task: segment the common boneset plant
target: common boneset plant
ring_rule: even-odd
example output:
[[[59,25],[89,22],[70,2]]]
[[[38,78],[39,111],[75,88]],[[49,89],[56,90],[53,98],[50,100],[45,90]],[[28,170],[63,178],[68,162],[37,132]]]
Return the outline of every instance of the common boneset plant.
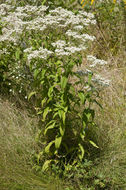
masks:
[[[47,155],[43,158],[47,158],[43,164],[43,170],[46,170],[53,163],[60,165],[60,166],[65,163],[71,163],[78,158],[82,160],[88,151],[87,147],[90,144],[97,148],[97,145],[90,138],[89,132],[91,127],[95,127],[94,118],[94,111],[91,107],[92,103],[96,102],[97,94],[95,89],[92,85],[92,82],[108,85],[109,81],[105,82],[105,80],[97,75],[92,78],[93,71],[88,69],[84,71],[74,71],[75,65],[79,66],[82,62],[82,56],[88,47],[95,39],[95,37],[83,32],[87,31],[88,25],[96,23],[93,14],[82,11],[80,11],[76,14],[60,7],[50,11],[48,6],[33,6],[27,5],[24,7],[15,7],[1,3],[0,8],[2,26],[0,38],[0,45],[3,53],[5,47],[6,49],[6,54],[11,53],[12,58],[6,66],[8,68],[10,75],[10,80],[15,82],[18,86],[14,85],[19,91],[19,93],[23,92],[26,96],[33,89],[29,96],[29,100],[34,94],[37,101],[37,109],[43,123],[40,135],[44,135],[45,143],[44,149],[36,157],[39,164],[42,156]],[[87,59],[92,62],[91,69],[98,65],[102,66],[107,63],[92,56],[88,56]],[[81,74],[87,75],[82,80]]]

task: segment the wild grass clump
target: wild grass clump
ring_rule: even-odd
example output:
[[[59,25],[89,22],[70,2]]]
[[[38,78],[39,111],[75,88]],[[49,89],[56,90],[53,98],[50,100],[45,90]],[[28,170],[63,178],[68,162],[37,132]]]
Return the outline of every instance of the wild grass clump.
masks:
[[[112,85],[106,90],[102,94],[102,100],[101,104],[103,105],[103,111],[97,112],[97,122],[100,127],[101,134],[105,135],[99,140],[99,145],[102,149],[99,160],[99,163],[96,169],[96,171],[100,173],[102,169],[102,171],[103,175],[107,177],[109,181],[112,181],[113,185],[113,189],[126,189],[126,175],[125,177],[126,153],[126,122],[125,117],[126,119],[125,107],[126,109],[125,98],[125,85],[126,67],[121,67],[123,68],[115,68],[111,70],[109,74],[111,74],[112,78]]]
[[[55,189],[58,184],[58,180],[57,182],[56,179],[54,185],[50,185],[51,181],[51,178],[48,178],[42,175],[35,174],[32,169],[32,159],[33,155],[38,149],[38,147],[34,139],[35,139],[36,127],[38,120],[32,117],[29,117],[27,111],[20,110],[6,100],[3,101],[0,97],[0,153],[1,151],[0,158],[0,189],[3,190],[27,190],[34,189],[36,190]]]

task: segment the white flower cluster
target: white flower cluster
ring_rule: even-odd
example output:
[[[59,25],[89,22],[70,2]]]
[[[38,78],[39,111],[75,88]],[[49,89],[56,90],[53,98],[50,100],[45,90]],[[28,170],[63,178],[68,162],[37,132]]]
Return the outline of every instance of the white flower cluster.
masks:
[[[106,87],[110,85],[110,80],[104,78],[97,74],[96,76],[95,74],[95,78],[92,78],[92,81],[104,87]]]
[[[29,16],[32,16],[30,15],[37,16],[41,16],[39,15],[44,16],[45,13],[48,8],[49,7],[43,6],[33,6],[27,5],[24,7],[17,7],[15,11],[18,13],[26,13],[28,17]]]
[[[96,73],[97,73],[97,69],[99,69],[99,66],[104,66],[108,64],[106,61],[99,59],[98,60],[95,56],[89,55],[88,54],[87,59],[90,63],[93,63],[88,66],[93,69],[95,68],[96,69],[91,72]],[[104,78],[97,74],[94,74],[94,78],[93,76],[92,80],[95,84],[96,83],[101,86],[106,87],[110,85],[110,80]]]
[[[53,54],[53,52],[48,50],[45,48],[40,47],[39,50],[36,50],[32,51],[32,48],[25,49],[24,52],[27,53],[28,53],[28,61],[30,62],[32,59],[37,58],[43,59],[47,59],[47,57]]]
[[[81,25],[77,25],[72,28],[78,31],[80,31],[84,29],[85,28]]]
[[[69,11],[60,7],[59,7],[54,10],[50,10],[48,14],[46,14],[48,7],[44,6],[33,6],[27,5],[24,7],[17,7],[13,12],[14,7],[9,5],[3,4],[0,5],[1,21],[7,24],[3,25],[2,34],[1,36],[0,34],[0,41],[2,42],[6,41],[10,42],[11,41],[17,44],[20,39],[20,36],[27,31],[29,32],[32,30],[37,31],[42,33],[42,37],[43,39],[43,35],[46,31],[50,32],[51,29],[62,32],[61,28],[64,28],[66,32],[63,34],[69,37],[70,36],[75,39],[80,41],[81,43],[81,48],[82,46],[82,41],[83,43],[87,40],[91,40],[92,42],[95,38],[94,37],[87,34],[80,35],[79,31],[84,29],[84,26],[87,25],[91,24],[93,19],[94,19],[92,14],[87,13],[87,15],[82,11],[76,15],[71,11]],[[2,14],[6,9],[7,15]],[[70,28],[76,31],[69,30],[69,28]]]
[[[55,52],[57,56],[62,56],[60,57],[65,56],[69,56],[78,52],[82,52],[80,51],[87,49],[83,46],[82,48],[82,46],[76,47],[77,46],[73,46],[69,43],[66,43],[66,41],[60,40],[59,40],[54,43],[52,43],[52,46],[57,48],[55,51]]]
[[[96,86],[97,84],[99,89],[99,86],[105,87],[109,86],[111,81],[103,77],[98,74],[95,74],[99,72],[98,69],[100,69],[99,66],[104,66],[108,64],[106,61],[99,59],[98,60],[95,56],[89,55],[87,57],[87,61],[91,62],[93,64],[89,65],[89,67],[91,70],[88,69],[84,70],[80,70],[75,73],[79,74],[81,76],[88,76],[88,74],[92,74],[93,75],[92,82],[95,83]],[[84,89],[86,89],[85,87]]]
[[[88,55],[87,58],[88,61],[92,63],[89,67],[94,68],[92,67],[99,66],[107,65],[107,62],[103,60],[99,59],[98,59],[95,57],[91,55]]]
[[[30,29],[30,25],[34,26],[34,28],[31,27],[31,29],[35,29],[36,30],[38,26],[38,29],[42,30],[42,31],[46,29],[46,27],[42,26],[44,27],[40,28],[41,24],[39,27],[39,23],[38,21],[37,23],[35,18],[35,22],[33,18],[37,17],[39,15],[43,16],[45,11],[46,11],[48,7],[44,6],[38,6],[40,7],[35,6],[31,6],[27,5],[24,7],[17,7],[13,13],[12,9],[14,9],[14,7],[10,5],[2,4],[0,6],[0,14],[1,22],[4,23],[3,26],[2,31],[2,35],[0,35],[0,41],[2,42],[6,41],[10,42],[14,42],[16,45],[20,39],[20,37],[23,33],[25,29],[26,28]],[[29,20],[30,21],[25,21],[25,20]]]
[[[75,14],[71,11],[59,7],[53,10],[47,11],[49,7],[43,6],[35,6],[27,5],[24,7],[18,7],[14,8],[13,6],[4,4],[0,4],[0,18],[2,23],[2,33],[0,36],[0,43],[8,42],[9,45],[11,41],[16,45],[22,44],[21,48],[22,47],[27,55],[28,63],[30,63],[32,59],[42,59],[44,60],[51,56],[57,56],[60,58],[65,58],[64,61],[67,60],[66,57],[76,55],[80,53],[86,49],[89,41],[93,42],[95,39],[95,37],[84,32],[85,28],[91,24],[97,24],[93,14],[83,11],[79,11],[78,14]],[[96,66],[102,66],[107,64],[107,62],[103,60],[97,59],[96,57],[89,55],[86,59],[93,64],[88,67],[93,68]],[[92,80],[106,86],[109,84],[109,81],[99,77],[96,75]],[[32,38],[36,38],[39,42],[36,49],[29,46],[34,43],[30,43],[30,39],[32,42]],[[92,74],[92,71],[88,70],[83,71],[76,71],[81,75],[85,75]],[[44,48],[45,41],[47,41],[49,49]],[[51,33],[54,35],[50,38]],[[4,53],[0,50],[0,54]],[[25,40],[25,35],[27,37]],[[50,40],[53,39],[53,42]]]
[[[65,47],[66,45],[66,41],[62,40],[59,40],[53,43],[51,43],[53,47],[56,47],[60,49]]]
[[[6,15],[9,9],[10,10],[12,7],[10,5],[4,4],[0,4],[0,19],[1,17]]]
[[[4,49],[3,47],[3,50],[0,50],[0,55],[5,54],[3,55],[7,54],[5,55],[9,54],[8,55],[10,54],[5,47]]]
[[[8,16],[4,17],[3,16],[1,20],[3,23],[7,23],[3,25],[5,25],[2,29],[2,34],[4,35],[0,35],[0,41],[2,42],[6,41],[10,42],[11,41],[15,43],[20,39],[20,35],[22,34],[23,30],[23,24],[24,24],[23,22],[17,13],[13,12],[11,12]]]
[[[88,76],[90,73],[92,76],[93,72],[91,70],[87,69],[84,71],[85,70],[80,70],[76,71],[76,74],[79,74],[81,76]]]

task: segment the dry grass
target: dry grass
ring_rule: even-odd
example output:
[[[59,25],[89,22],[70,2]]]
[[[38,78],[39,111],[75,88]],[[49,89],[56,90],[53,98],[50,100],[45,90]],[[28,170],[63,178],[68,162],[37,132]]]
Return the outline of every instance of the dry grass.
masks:
[[[111,83],[110,87],[103,91],[101,94],[102,100],[101,98],[101,103],[103,107],[103,110],[96,110],[96,121],[98,124],[100,130],[99,145],[102,149],[100,157],[98,166],[96,171],[99,173],[103,173],[106,178],[114,184],[115,184],[114,188],[123,190],[126,189],[126,95],[125,97],[126,89],[126,67],[119,68],[115,66],[115,67],[111,69],[110,68],[108,73],[111,78]]]
[[[31,160],[32,155],[36,150],[38,148],[36,144],[34,139],[36,128],[38,122],[37,119],[28,117],[28,113],[25,111],[17,109],[16,107],[7,101],[2,101],[2,99],[0,99],[0,153],[1,151],[0,158],[0,189],[3,190],[40,190],[45,189],[43,190],[61,189],[56,187],[58,182],[55,179],[52,186],[51,179],[46,179],[41,175],[39,176],[34,173],[33,174]]]

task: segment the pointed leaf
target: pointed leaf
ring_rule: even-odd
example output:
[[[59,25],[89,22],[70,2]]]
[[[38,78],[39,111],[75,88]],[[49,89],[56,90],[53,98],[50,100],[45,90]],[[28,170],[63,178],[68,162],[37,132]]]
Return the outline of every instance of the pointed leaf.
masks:
[[[67,84],[68,78],[64,77],[62,77],[61,80],[61,89],[64,90]]]
[[[36,94],[35,90],[34,92],[31,92],[28,97],[28,100],[34,95]]]
[[[83,104],[85,100],[85,96],[83,92],[79,92],[78,95],[82,103]]]
[[[41,81],[44,77],[46,72],[46,69],[42,69],[41,76]]]
[[[92,74],[91,72],[88,76],[88,85],[90,85],[91,84]]]
[[[46,160],[43,165],[42,170],[43,172],[47,170],[48,169],[50,164],[52,161],[53,160]]]
[[[51,125],[50,125],[45,129],[44,134],[45,136],[46,134],[49,129],[53,129],[55,126],[55,122]]]
[[[64,112],[63,111],[62,116],[63,124],[65,125],[66,113]]]
[[[54,86],[51,86],[48,91],[48,97],[50,98],[52,95],[53,90]]]
[[[50,151],[51,146],[52,146],[55,141],[51,141],[45,148],[45,153],[47,153],[47,155]]]
[[[41,102],[41,106],[42,108],[47,99],[45,97]]]
[[[35,69],[34,72],[34,79],[36,79],[40,71],[37,69]]]
[[[63,136],[65,132],[65,126],[60,126],[60,132],[61,136]]]
[[[81,152],[81,154],[79,154],[80,161],[81,160],[82,160],[84,156],[85,151],[84,150],[83,146],[79,143],[79,147]]]
[[[43,116],[43,120],[41,121],[45,121],[46,117],[49,112],[50,111],[51,111],[49,107],[47,107],[44,111]]]
[[[62,137],[63,136],[58,136],[60,137],[56,137],[55,142],[55,148],[58,149],[59,149],[60,145],[61,145]]]
[[[93,141],[89,140],[90,144],[96,148],[99,148]]]
[[[18,48],[16,52],[15,53],[16,59],[19,60],[20,58],[20,54],[21,52],[19,48]]]

